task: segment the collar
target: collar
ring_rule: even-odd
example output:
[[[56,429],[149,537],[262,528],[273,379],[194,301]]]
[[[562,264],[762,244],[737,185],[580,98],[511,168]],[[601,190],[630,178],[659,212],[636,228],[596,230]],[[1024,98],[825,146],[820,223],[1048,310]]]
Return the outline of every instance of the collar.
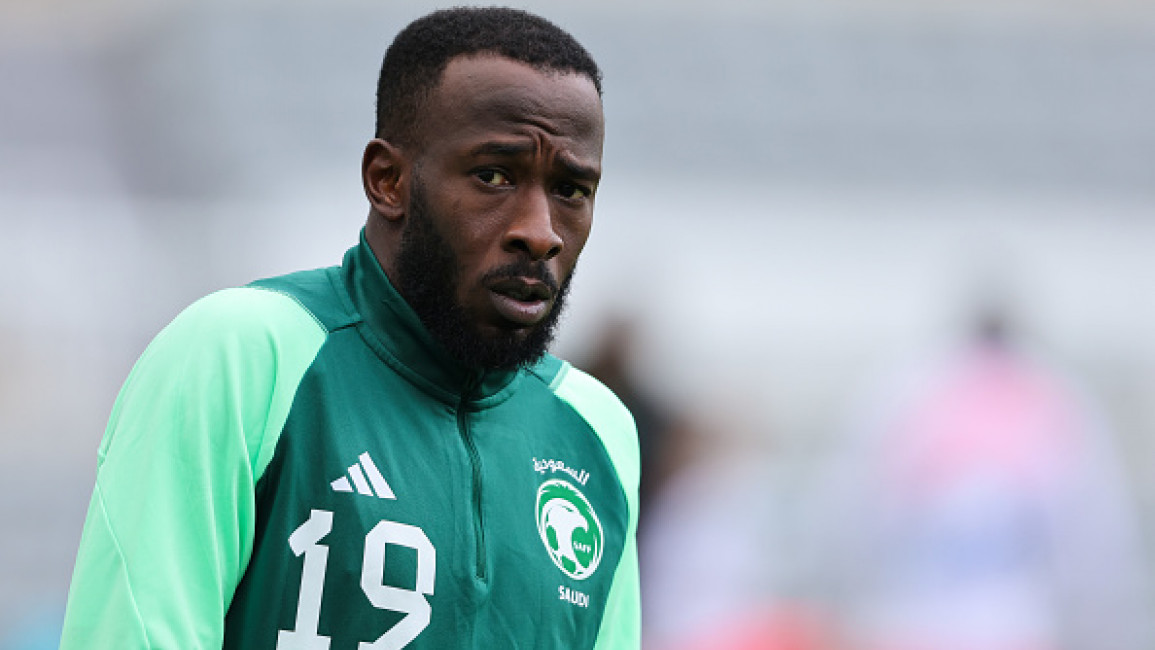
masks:
[[[512,393],[522,372],[479,369],[462,364],[452,357],[430,334],[414,311],[396,290],[379,264],[362,231],[359,244],[346,253],[341,269],[345,285],[354,307],[363,319],[357,326],[365,340],[381,359],[412,382],[439,399],[452,405],[468,403],[477,408],[491,406],[506,400]]]

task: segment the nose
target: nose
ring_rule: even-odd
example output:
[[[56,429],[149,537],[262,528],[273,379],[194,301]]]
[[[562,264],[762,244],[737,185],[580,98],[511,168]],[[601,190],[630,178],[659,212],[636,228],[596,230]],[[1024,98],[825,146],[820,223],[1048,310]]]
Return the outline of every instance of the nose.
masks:
[[[563,247],[563,240],[555,230],[549,197],[542,188],[526,188],[515,205],[512,219],[503,239],[503,247],[506,251],[526,254],[533,261],[543,261],[552,259],[560,253]]]

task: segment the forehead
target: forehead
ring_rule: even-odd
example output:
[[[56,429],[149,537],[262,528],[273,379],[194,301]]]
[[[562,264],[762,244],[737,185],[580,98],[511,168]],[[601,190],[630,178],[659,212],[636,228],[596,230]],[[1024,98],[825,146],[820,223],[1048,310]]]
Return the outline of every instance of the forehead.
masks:
[[[583,75],[542,70],[498,55],[459,56],[449,62],[437,86],[430,95],[423,118],[426,145],[430,147],[500,133],[544,134],[561,140],[577,154],[600,159],[604,129],[601,99],[592,81]]]

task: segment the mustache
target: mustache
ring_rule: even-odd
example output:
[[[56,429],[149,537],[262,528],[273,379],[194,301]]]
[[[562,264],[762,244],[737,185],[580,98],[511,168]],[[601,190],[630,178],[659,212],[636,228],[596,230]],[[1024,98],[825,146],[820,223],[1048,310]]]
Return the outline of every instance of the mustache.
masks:
[[[538,281],[545,285],[550,291],[551,295],[556,295],[560,289],[560,283],[544,263],[521,260],[489,271],[483,275],[481,281],[486,284],[502,280],[526,278]]]

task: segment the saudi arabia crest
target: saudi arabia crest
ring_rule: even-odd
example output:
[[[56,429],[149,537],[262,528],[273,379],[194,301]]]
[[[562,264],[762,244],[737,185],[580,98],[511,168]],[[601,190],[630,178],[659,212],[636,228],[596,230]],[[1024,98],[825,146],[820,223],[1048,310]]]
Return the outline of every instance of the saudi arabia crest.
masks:
[[[582,493],[569,482],[559,479],[552,479],[542,484],[537,493],[535,510],[538,531],[549,556],[557,567],[570,578],[584,580],[594,573],[601,560],[603,548],[603,530],[599,520],[591,505]]]

